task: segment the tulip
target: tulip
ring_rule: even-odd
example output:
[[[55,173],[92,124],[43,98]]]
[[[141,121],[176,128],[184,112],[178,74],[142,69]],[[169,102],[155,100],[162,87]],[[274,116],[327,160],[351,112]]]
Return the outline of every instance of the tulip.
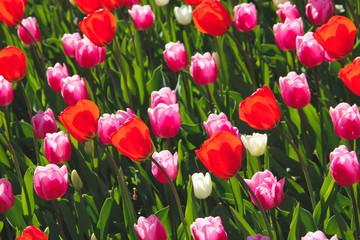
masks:
[[[44,232],[41,231],[41,230],[34,226],[29,226],[25,228],[21,236],[15,239],[18,240],[48,240],[48,239]]]
[[[191,75],[194,79],[197,84],[201,85],[205,85],[216,82],[217,77],[218,73],[215,59],[213,58],[209,52],[208,52],[203,55],[196,53],[191,59],[190,73]]]
[[[266,236],[260,235],[262,234],[258,234],[255,236],[251,236],[247,237],[247,240],[270,240],[270,238]]]
[[[136,29],[141,30],[145,30],[149,28],[153,25],[155,18],[155,16],[152,10],[150,5],[141,6],[136,4],[134,5],[133,5],[131,10],[128,10],[129,14],[132,18]]]
[[[137,224],[134,224],[134,228],[140,240],[166,240],[167,238],[167,233],[165,228],[160,221],[155,215],[151,215],[147,218],[143,217],[139,217]]]
[[[155,0],[155,3],[159,6],[166,6],[169,2],[169,0]]]
[[[221,218],[219,217],[215,217],[209,216],[211,217],[199,218],[198,218],[191,224],[190,229],[194,240],[227,240],[227,234],[222,224]]]
[[[335,132],[339,138],[349,140],[354,140],[360,137],[360,116],[358,108],[356,104],[350,107],[351,106],[347,103],[344,102],[339,104],[334,109],[330,106],[330,113],[331,117],[334,127]]]
[[[138,4],[142,1],[140,0],[125,0],[124,3],[125,6],[129,8],[136,4]]]
[[[82,39],[79,33],[74,33],[72,34],[64,34],[61,40],[62,41],[62,45],[65,53],[69,58],[74,58],[75,56],[75,43],[80,40]]]
[[[71,173],[71,182],[72,182],[74,187],[76,191],[81,191],[81,190],[83,187],[83,183],[77,171],[74,169]]]
[[[248,123],[250,127],[257,129],[263,130],[270,129],[277,126],[281,119],[281,114],[280,110],[278,106],[274,95],[267,85],[265,85],[261,88],[258,88],[257,91],[250,96],[242,101],[239,106],[239,119]]]
[[[194,9],[193,14],[193,19],[195,26],[200,32],[208,34],[215,36],[220,36],[225,34],[232,25],[232,20],[231,16],[224,6],[223,6],[221,2],[217,0],[204,0]]]
[[[282,4],[286,2],[287,1],[289,0],[273,0],[274,5],[279,6],[277,5]]]
[[[114,11],[120,8],[124,5],[124,0],[102,0],[102,3],[104,7],[110,11]]]
[[[300,239],[302,240],[328,240],[328,239],[322,231],[318,231],[314,232],[308,232],[305,236]],[[335,235],[329,240],[338,240],[338,239],[337,235]]]
[[[71,155],[71,145],[70,140],[68,135],[67,135],[62,131],[59,132],[50,134],[51,133],[47,133],[46,136],[44,140],[44,152],[47,159],[50,163],[55,164],[60,164],[66,162],[70,159]]]
[[[78,7],[86,14],[89,14],[101,8],[102,6],[102,1],[98,0],[73,0]]]
[[[277,6],[278,10],[276,12],[279,16],[282,22],[284,23],[287,17],[288,19],[294,20],[300,17],[299,12],[296,6],[297,5],[292,5],[290,1],[286,1],[285,3],[281,3],[278,5]]]
[[[75,106],[71,106],[66,108],[61,114],[62,115],[58,117],[60,121],[74,138],[80,142],[84,143],[90,140],[96,136],[97,132],[99,115],[100,115],[99,109],[97,105],[93,102],[89,100],[79,100]]]
[[[12,83],[6,80],[0,75],[0,106],[4,106],[8,105],[13,102],[14,96],[13,91],[13,87]]]
[[[330,153],[329,162],[330,160],[330,170],[331,174],[335,181],[337,183],[342,186],[350,186],[356,183],[360,182],[360,165],[355,151],[349,152],[345,145],[341,145],[340,147],[334,149],[334,151]]]
[[[66,193],[68,185],[68,169],[64,164],[60,169],[57,165],[49,164],[44,167],[40,166],[36,167],[34,174],[34,188],[39,197],[46,200],[53,200],[62,196]]]
[[[155,161],[159,163],[159,164],[165,171],[171,180],[175,180],[178,174],[178,155],[177,151],[173,156],[170,151],[166,150],[159,152],[154,152],[152,156],[152,157]],[[152,162],[152,172],[154,176],[159,182],[164,183],[168,183],[168,181],[166,177],[160,169]]]
[[[297,36],[296,41],[296,47],[297,55],[300,61],[304,66],[309,67],[313,67],[318,65],[322,63],[325,57],[325,53],[323,48],[315,39],[312,32],[308,32],[303,36]]]
[[[226,115],[222,112],[219,115],[215,114],[211,114],[208,116],[208,120],[207,122],[203,122],[203,125],[209,137],[209,138],[215,133],[219,131],[227,131],[231,133],[236,136],[237,136],[238,132],[238,130],[235,126],[234,128],[232,124],[230,121],[229,122]]]
[[[177,104],[176,94],[174,90],[172,90],[168,87],[164,87],[157,91],[153,91],[151,94],[151,108],[155,108],[158,104],[163,103],[167,105]]]
[[[255,173],[251,180],[245,179],[245,181],[249,186],[256,196],[264,209],[267,210],[279,206],[282,202],[284,198],[284,193],[283,189],[285,182],[285,177],[279,181],[273,175],[270,171],[266,170],[263,172],[259,172]],[[251,197],[252,201],[257,207],[257,205],[252,196]]]
[[[171,42],[166,44],[165,47],[165,51],[163,52],[165,59],[166,63],[170,70],[175,71],[179,71],[186,68],[189,64],[188,57],[184,44],[183,44],[178,41],[177,43]]]
[[[39,28],[38,28],[36,19],[33,17],[29,17],[27,18],[22,20],[22,25],[28,30],[35,40],[37,42],[41,40],[41,34]],[[19,25],[18,28],[18,34],[22,42],[26,44],[32,44],[34,43],[32,38],[31,37],[21,25]]]
[[[12,190],[12,186],[10,182],[6,179],[5,178],[1,178],[0,181],[0,213],[4,213],[9,210],[11,209],[14,204],[14,195]]]
[[[50,87],[55,91],[60,93],[61,91],[61,80],[64,78],[69,77],[69,75],[67,67],[64,62],[63,67],[60,63],[56,63],[54,67],[48,67],[47,72],[47,81]]]
[[[91,236],[90,240],[97,240],[96,235],[93,233]]]
[[[314,32],[314,37],[325,50],[334,58],[338,59],[342,59],[346,58],[348,54],[352,51],[354,44],[356,32],[356,27],[354,23],[349,19],[343,16],[332,16],[327,23],[317,28],[315,34]]]
[[[267,134],[264,134],[254,133],[251,135],[243,135],[241,136],[241,140],[245,147],[250,153],[253,156],[260,156],[264,154],[266,150],[267,144]]]
[[[205,0],[184,0],[188,5],[195,6],[199,4],[203,1]]]
[[[105,47],[99,47],[95,45],[86,38],[83,39],[76,42],[75,43],[75,53],[76,59],[78,63],[81,67],[87,68],[91,68],[105,61],[106,52]]]
[[[33,116],[31,120],[34,133],[34,136],[38,139],[44,139],[47,133],[54,133],[58,129],[53,112],[49,107],[45,112],[44,112],[40,110],[37,114]]]
[[[177,5],[174,9],[174,12],[176,20],[182,25],[187,25],[191,23],[192,19],[192,7],[188,5],[182,5],[181,7],[177,7]]]
[[[303,108],[310,103],[311,97],[311,93],[307,81],[305,74],[303,73],[299,75],[292,71],[292,72],[287,73],[289,74],[285,77],[281,77],[279,78],[279,82],[281,93],[285,103],[289,106],[293,108],[299,109]]]
[[[287,18],[284,23],[279,23],[274,25],[273,28],[275,39],[276,42],[280,49],[284,51],[288,50],[292,50],[296,49],[296,37],[298,36],[302,36],[303,34],[303,23],[301,18],[300,18],[293,20]]]
[[[212,55],[212,56],[215,60],[218,70],[219,69],[221,65],[220,57],[218,53],[217,52],[213,52]]]
[[[15,27],[17,25],[22,21],[24,14],[25,9],[25,5],[23,0],[0,0],[0,20],[4,22],[7,25],[11,27]]]
[[[308,0],[308,3],[305,8],[305,13],[308,19],[312,25],[318,25],[326,23],[332,16],[333,14],[333,5],[331,0]]]
[[[340,69],[339,73],[338,73],[340,78],[345,84],[349,89],[357,95],[360,96],[360,82],[358,81],[358,77],[360,74],[360,58],[358,57],[356,58],[355,58],[352,64],[349,64],[344,67],[345,68]]]
[[[242,157],[242,143],[240,139],[239,139],[231,133],[226,131],[219,131],[212,135],[209,139],[204,142],[199,150],[195,150],[195,152],[198,157],[205,166],[206,168],[210,170],[213,174],[222,179],[227,180],[237,174],[240,169],[241,165]],[[221,161],[218,160],[221,159]]]
[[[0,75],[2,75],[7,81],[11,82],[18,81],[24,78],[26,73],[26,57],[24,53],[19,49],[13,46],[9,46],[4,48],[0,51]]]
[[[79,26],[84,35],[94,44],[99,47],[102,47],[107,45],[111,42],[114,37],[116,25],[116,17],[112,13],[105,9],[101,9],[92,13],[87,16],[81,21],[79,22]]]
[[[151,156],[153,152],[153,145],[151,141],[149,130],[145,123],[140,119],[136,117],[132,117],[125,121],[116,132],[113,133],[110,138],[110,142],[124,155],[135,161],[141,162],[145,160]]]
[[[73,106],[80,100],[84,99],[88,100],[89,98],[86,86],[86,83],[84,79],[77,75],[73,75],[75,76],[63,78],[60,83],[62,87],[61,90],[61,94],[63,97],[68,106]]]
[[[237,30],[241,32],[245,32],[253,30],[256,27],[257,23],[257,13],[255,4],[251,3],[242,3],[242,4],[235,6],[233,10],[234,12],[234,24]]]
[[[212,191],[212,183],[210,174],[207,172],[205,176],[204,175],[203,173],[194,173],[191,178],[192,180],[193,187],[195,196],[199,199],[204,199],[210,196],[210,195]]]
[[[177,134],[180,129],[181,123],[181,117],[179,111],[179,105],[175,104],[167,105],[163,103],[159,103],[154,109],[148,109],[148,113],[150,120],[151,126],[155,136],[162,138],[169,138],[173,137]]]

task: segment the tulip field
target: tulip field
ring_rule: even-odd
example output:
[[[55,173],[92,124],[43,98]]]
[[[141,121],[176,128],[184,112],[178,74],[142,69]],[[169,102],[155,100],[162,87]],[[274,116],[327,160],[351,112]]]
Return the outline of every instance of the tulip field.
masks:
[[[0,0],[0,239],[37,240],[136,239],[147,240],[283,240],[360,240],[360,168],[359,159],[360,115],[358,106],[360,95],[360,2],[353,0],[227,0]]]

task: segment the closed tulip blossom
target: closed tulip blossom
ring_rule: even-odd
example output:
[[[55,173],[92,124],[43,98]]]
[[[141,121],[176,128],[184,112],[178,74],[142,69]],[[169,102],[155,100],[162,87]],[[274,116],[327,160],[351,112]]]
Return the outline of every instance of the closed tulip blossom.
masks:
[[[354,140],[360,137],[360,116],[358,108],[356,104],[355,103],[352,107],[347,103],[344,102],[339,104],[334,108],[330,107],[330,114],[333,124],[335,132],[339,138],[347,140]]]
[[[277,207],[281,204],[284,198],[284,192],[283,188],[285,183],[285,177],[278,182],[277,179],[270,171],[266,170],[264,171],[255,173],[251,180],[245,179],[245,181],[249,186],[256,196],[264,209],[267,210],[272,208]],[[255,201],[251,195],[252,202],[257,206]]]
[[[297,55],[300,61],[304,66],[309,67],[313,67],[321,64],[325,59],[325,53],[323,47],[318,43],[314,37],[312,32],[308,32],[303,36],[297,36],[296,41],[296,49]]]
[[[212,183],[210,174],[207,172],[205,175],[205,177],[203,173],[194,173],[191,178],[195,196],[196,197],[199,199],[204,199],[210,196],[210,195],[212,191]]]
[[[286,2],[288,0],[273,0],[274,5],[279,6],[277,5],[282,4]]]
[[[219,217],[215,217],[209,216],[211,217],[199,218],[198,218],[191,224],[190,229],[194,240],[227,240],[227,234],[222,224],[221,218]]]
[[[71,145],[70,140],[68,135],[67,135],[62,131],[55,133],[47,133],[46,136],[44,140],[44,152],[47,159],[50,163],[55,164],[60,164],[66,162],[70,159],[71,155]]]
[[[172,90],[168,87],[164,87],[157,91],[153,91],[151,94],[151,107],[154,108],[159,104],[162,103],[169,105],[175,104],[177,103],[176,94],[174,90]]]
[[[332,17],[333,13],[333,5],[331,0],[308,0],[308,3],[305,8],[305,13],[308,19],[312,25],[319,25],[324,24]]]
[[[156,107],[152,109],[148,108],[148,113],[150,120],[151,126],[155,136],[162,138],[169,138],[173,137],[177,134],[180,129],[181,123],[181,119],[179,111],[179,105],[175,104],[167,105],[163,103],[159,103]]]
[[[76,170],[74,169],[71,173],[71,181],[76,191],[80,192],[83,187],[83,183],[81,178]]]
[[[0,75],[2,75],[7,81],[12,82],[18,81],[24,78],[26,73],[26,57],[24,53],[19,49],[13,46],[9,46],[4,48],[0,51]]]
[[[61,80],[64,78],[69,77],[69,75],[67,67],[65,64],[65,62],[62,66],[60,63],[56,63],[54,67],[48,67],[47,72],[47,81],[50,87],[55,91],[59,93],[61,92]]]
[[[143,217],[139,217],[137,224],[134,224],[134,228],[140,240],[166,240],[167,238],[167,233],[165,228],[160,221],[155,215],[151,215],[147,218]]]
[[[254,133],[251,135],[243,135],[241,136],[241,140],[245,147],[250,153],[253,156],[260,156],[264,154],[266,150],[267,144],[267,134],[264,134]]]
[[[67,33],[63,35],[62,40],[61,38],[63,48],[66,55],[70,58],[74,58],[75,56],[75,42],[76,42],[82,39],[80,34],[79,33],[67,34]]]
[[[10,104],[14,100],[13,85],[12,83],[6,80],[0,75],[0,106],[5,106]]]
[[[145,30],[149,28],[153,25],[155,18],[155,16],[152,10],[150,5],[141,6],[136,4],[132,6],[131,10],[128,11],[130,16],[132,17],[134,24],[136,29],[141,30]]]
[[[63,97],[68,106],[73,106],[80,100],[85,99],[89,99],[88,92],[87,93],[86,83],[84,79],[77,75],[73,75],[75,76],[63,78],[61,81],[61,86],[62,86],[61,90],[61,94]]]
[[[87,68],[91,68],[105,61],[106,52],[105,47],[99,47],[95,45],[86,38],[83,39],[75,42],[75,53],[76,59],[78,63],[81,67]]]
[[[41,230],[34,226],[29,226],[25,228],[21,236],[15,239],[18,240],[48,240],[48,239],[45,233],[41,231]]]
[[[174,12],[176,20],[182,25],[187,25],[191,23],[193,15],[192,14],[192,7],[189,5],[182,5],[181,7],[177,7],[177,5],[174,9]]]
[[[321,231],[317,231],[315,232],[308,232],[305,236],[300,239],[302,240],[328,240],[328,239],[325,234]],[[337,236],[338,235],[334,235],[330,240],[339,240]]]
[[[278,23],[273,26],[274,36],[275,36],[275,40],[280,49],[284,51],[297,49],[296,48],[296,37],[298,36],[302,36],[303,34],[303,23],[301,18],[300,18],[293,20],[287,18],[284,23]]]
[[[60,169],[57,165],[49,164],[44,167],[40,166],[36,167],[34,174],[34,188],[39,197],[46,200],[53,200],[62,196],[66,193],[68,185],[68,169],[64,164]]]
[[[188,57],[184,44],[183,44],[178,41],[179,42],[174,43],[174,42],[167,43],[165,46],[165,51],[163,52],[165,59],[166,63],[170,70],[175,71],[179,71],[188,67],[189,63]]]
[[[6,179],[5,178],[1,178],[0,181],[0,213],[4,213],[9,210],[11,209],[14,204],[14,196],[11,183]]]
[[[155,0],[155,3],[159,6],[166,6],[169,2],[169,0]]]
[[[22,20],[24,15],[25,7],[24,1],[22,0],[1,0],[0,3],[0,20],[10,27],[14,27],[19,24]]]
[[[282,97],[283,97],[285,103],[289,106],[293,108],[299,109],[303,108],[309,104],[311,99],[311,94],[310,89],[308,85],[306,77],[304,73],[297,75],[296,72],[289,72],[287,76],[285,77],[280,77],[279,79],[279,83]]]
[[[36,19],[33,17],[29,17],[27,18],[22,20],[22,24],[31,34],[35,40],[37,42],[41,40],[41,34],[39,28],[38,28]],[[22,42],[26,44],[32,44],[34,43],[32,38],[31,37],[21,25],[19,25],[18,28],[18,34]]]
[[[354,93],[359,96],[360,96],[360,80],[359,82],[358,77],[360,74],[360,58],[358,57],[354,59],[352,64],[349,64],[344,67],[341,69],[340,70],[338,74],[340,78],[349,89]]]
[[[205,85],[213,83],[216,81],[218,74],[216,63],[215,59],[212,56],[209,52],[208,52],[203,55],[199,54],[201,53],[196,53],[191,59],[190,73],[191,75],[194,79],[197,84],[201,85]]]
[[[255,236],[251,236],[247,237],[247,239],[245,240],[270,240],[270,238],[266,236],[260,235],[262,234],[258,234]]]
[[[242,4],[235,6],[233,10],[234,12],[234,24],[237,30],[241,32],[245,32],[253,30],[256,27],[257,23],[257,13],[255,4],[251,3],[242,3]]]
[[[54,133],[58,129],[53,112],[50,108],[44,112],[40,110],[37,114],[32,117],[32,125],[35,137],[38,139],[44,139],[47,133]]]
[[[295,5],[292,5],[290,1],[285,1],[287,2],[277,5],[277,9],[278,9],[276,12],[279,16],[282,22],[284,23],[287,17],[288,19],[294,20],[300,17],[299,11]]]
[[[124,0],[124,5],[129,8],[136,4],[138,4],[142,1],[140,0]]]
[[[178,174],[178,154],[176,151],[173,156],[170,151],[166,150],[159,152],[154,152],[152,156],[152,157],[155,161],[159,163],[159,164],[165,171],[171,180],[175,180]],[[168,183],[167,179],[161,170],[152,162],[152,172],[154,176],[159,182],[164,183]]]
[[[208,117],[208,121],[204,122],[203,121],[203,125],[209,137],[209,138],[215,133],[222,130],[227,131],[231,133],[235,136],[239,135],[238,134],[238,130],[235,126],[234,128],[231,122],[230,122],[225,114],[221,112],[220,114],[210,114]]]

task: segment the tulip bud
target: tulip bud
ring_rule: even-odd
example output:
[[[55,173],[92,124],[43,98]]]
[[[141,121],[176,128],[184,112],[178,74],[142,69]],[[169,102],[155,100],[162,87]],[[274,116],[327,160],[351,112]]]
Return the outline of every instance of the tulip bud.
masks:
[[[275,39],[276,42],[280,49],[284,51],[288,50],[292,50],[296,49],[296,37],[298,36],[302,36],[303,34],[303,23],[301,18],[300,18],[293,20],[286,18],[285,22],[283,23],[279,23],[274,25],[273,28]]]
[[[159,103],[154,109],[148,109],[148,113],[150,120],[151,126],[155,135],[156,136],[162,138],[168,138],[173,137],[177,134],[180,129],[181,123],[181,117],[179,111],[179,105],[175,104],[167,105],[163,103]]]
[[[62,78],[60,83],[61,87],[61,94],[63,97],[68,106],[74,106],[79,100],[83,100],[84,99],[88,100],[89,98],[86,86],[86,83],[84,79],[77,75],[75,75],[71,77]]]
[[[61,40],[62,42],[63,48],[66,55],[70,58],[74,58],[75,56],[75,42],[76,42],[82,39],[79,33],[74,33],[72,34],[64,34]]]
[[[75,4],[74,0],[69,0],[70,4],[74,6],[76,6],[76,2]]]
[[[212,55],[212,56],[215,60],[217,68],[219,69],[221,66],[220,56],[217,52],[213,52]]]
[[[93,151],[92,143],[90,141],[86,141],[88,142],[85,142],[84,151],[85,149],[86,155],[87,153],[90,157],[92,155]]]
[[[333,124],[335,132],[339,138],[348,140],[352,140],[356,139],[360,137],[360,116],[358,108],[356,104],[355,103],[352,107],[347,103],[342,103],[338,104],[335,108],[330,107],[330,114]]]
[[[158,153],[158,152],[153,153],[152,158],[161,165],[171,180],[175,180],[178,174],[178,155],[177,151],[173,156],[170,151],[166,150],[165,150]],[[152,164],[152,172],[155,177],[159,182],[164,183],[168,183],[167,179],[161,170],[153,163]]]
[[[151,94],[151,108],[155,108],[158,104],[163,103],[167,105],[177,104],[176,94],[174,90],[172,90],[168,87],[164,87],[157,91],[153,91]]]
[[[163,53],[168,67],[173,71],[179,71],[188,67],[189,63],[188,58],[184,44],[183,44],[178,41],[179,42],[174,43],[174,42],[167,43],[165,46],[165,50]]]
[[[34,133],[34,136],[38,139],[44,139],[47,133],[54,133],[58,129],[53,112],[50,108],[44,112],[40,110],[37,114],[32,117],[32,125]]]
[[[264,154],[266,150],[267,144],[267,134],[264,134],[254,133],[251,135],[246,135],[248,136],[243,135],[241,136],[241,140],[245,147],[250,153],[253,156],[260,156]]]
[[[27,18],[22,20],[22,24],[31,34],[35,40],[37,42],[41,40],[41,34],[39,28],[38,28],[36,19],[33,17],[29,17]],[[32,38],[31,37],[24,28],[20,25],[18,27],[18,34],[22,42],[23,42],[26,44],[32,44],[34,43]]]
[[[136,29],[141,30],[145,30],[149,28],[153,25],[155,18],[155,16],[152,10],[150,5],[141,6],[136,4],[134,5],[133,5],[131,10],[128,11],[130,16],[132,17],[134,24]]]
[[[155,215],[151,215],[147,218],[143,217],[139,217],[137,224],[134,224],[134,228],[140,240],[152,239],[161,240],[166,240],[167,238],[167,233],[165,228],[160,221]]]
[[[14,204],[14,195],[12,190],[12,186],[10,182],[6,179],[5,178],[1,178],[0,181],[0,213],[4,213],[9,210],[11,209]]]
[[[300,61],[304,66],[309,67],[313,67],[318,65],[322,63],[325,57],[325,53],[323,48],[315,39],[312,32],[308,32],[303,36],[297,36],[296,41],[296,47],[297,55]]]
[[[296,72],[291,72],[285,77],[280,77],[279,79],[279,83],[282,96],[284,100],[287,105],[293,108],[299,109],[303,108],[310,103],[311,98],[311,94],[310,89],[308,85],[306,77],[304,73],[297,75]]]
[[[251,3],[242,3],[242,4],[235,6],[233,10],[234,12],[234,24],[237,30],[241,32],[245,32],[253,30],[256,27],[257,23],[257,13],[256,9],[255,4]]]
[[[175,7],[174,9],[174,13],[177,21],[182,25],[187,25],[191,23],[192,19],[192,7],[189,5],[183,5],[180,7]]]
[[[215,82],[217,78],[218,74],[217,68],[215,60],[211,55],[211,54],[207,52],[203,55],[196,53],[191,59],[190,73],[191,75],[194,79],[197,84],[202,85],[206,85]]]
[[[80,192],[83,187],[83,183],[77,171],[74,169],[71,174],[71,179],[73,186],[74,187],[76,191]],[[92,236],[91,239],[93,239]],[[95,236],[94,233],[93,235]]]
[[[273,0],[274,5],[279,6],[277,5],[282,4],[286,2],[287,1],[289,0]]]
[[[169,0],[155,0],[155,3],[159,6],[166,6],[169,2]]]
[[[191,224],[190,229],[194,240],[212,239],[219,240],[226,240],[227,238],[227,234],[222,224],[221,218],[219,217],[215,217],[209,216],[211,217],[199,218],[198,218]]]
[[[54,67],[48,67],[47,72],[47,81],[50,87],[55,91],[59,93],[61,92],[61,87],[60,82],[61,84],[61,79],[68,77],[69,77],[69,75],[67,67],[64,63],[63,66],[59,63],[56,63]]]
[[[286,18],[288,18],[292,20],[294,20],[300,17],[299,12],[296,6],[291,4],[291,2],[290,1],[286,1],[286,2],[277,6],[278,10],[276,12],[279,16],[282,22],[284,23]]]
[[[210,174],[208,173],[206,173],[205,177],[203,173],[194,173],[192,176],[192,182],[195,196],[200,199],[204,199],[210,196],[210,195],[212,191],[212,183]]]
[[[58,164],[66,162],[70,159],[71,155],[71,145],[70,140],[68,135],[67,135],[62,131],[55,133],[47,133],[45,138],[44,141],[44,152],[47,159],[50,163],[54,164]]]
[[[91,235],[91,239],[89,240],[97,240],[97,239],[94,233]]]
[[[12,103],[13,99],[14,99],[13,88],[12,82],[10,82],[6,80],[0,75],[0,106],[5,106],[11,103]]]

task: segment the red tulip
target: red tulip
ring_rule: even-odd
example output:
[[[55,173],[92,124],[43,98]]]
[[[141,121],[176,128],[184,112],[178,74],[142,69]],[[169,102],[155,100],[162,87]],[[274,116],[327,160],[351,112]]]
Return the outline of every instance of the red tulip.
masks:
[[[193,12],[193,20],[196,28],[201,32],[209,34],[215,36],[220,36],[225,34],[232,25],[232,20],[231,16],[224,6],[222,5],[220,1],[216,0],[205,0],[198,5]]]
[[[25,5],[23,0],[0,0],[0,20],[4,22],[6,24],[11,27],[15,27],[17,25],[22,21],[24,14],[25,9]]]
[[[355,59],[352,64],[349,64],[347,65],[338,72],[340,78],[351,91],[360,96],[360,59],[359,57]]]
[[[349,19],[343,16],[332,16],[326,24],[324,24],[318,28],[317,28],[315,34],[314,32],[314,37],[325,50],[334,58],[339,59],[343,59],[352,51],[354,44],[356,32],[356,27],[354,23]]]
[[[120,8],[124,5],[124,0],[102,0],[102,3],[104,7],[110,11],[112,11],[116,10]]]
[[[89,100],[79,100],[75,106],[71,106],[65,109],[61,114],[62,115],[58,117],[60,121],[74,138],[80,142],[86,142],[90,140],[96,136],[98,127],[98,121],[100,114],[98,106],[93,102]]]
[[[247,98],[242,101],[239,106],[239,116],[240,120],[244,121],[249,124],[250,127],[263,130],[270,129],[278,125],[281,119],[281,113],[279,107],[277,103],[274,95],[268,86],[264,85],[263,88],[258,88],[257,91]]]
[[[23,232],[22,236],[21,236],[15,239],[17,240],[48,240],[48,239],[44,232],[43,232],[36,227],[34,226],[27,226]]]
[[[89,14],[101,8],[102,8],[102,1],[100,0],[74,0],[75,3],[84,13]]]
[[[188,5],[195,6],[201,3],[203,0],[184,0]]]
[[[153,145],[150,136],[149,129],[145,123],[140,119],[136,117],[132,117],[125,121],[116,132],[111,135],[110,142],[124,155],[135,161],[141,162],[145,160],[150,157],[153,152]]]
[[[84,35],[94,44],[99,47],[102,47],[107,45],[111,42],[113,38],[115,33],[116,23],[116,18],[112,13],[104,9],[102,9],[90,14],[86,17],[80,23],[79,21],[79,26]]]
[[[205,141],[200,149],[194,151],[203,164],[215,175],[220,178],[225,180],[229,179],[235,175],[240,170],[242,158],[242,144],[241,140],[228,131],[219,131],[212,135],[211,138]]]
[[[11,46],[7,46],[9,47],[6,47],[0,51],[0,75],[2,75],[7,81],[12,82],[18,81],[24,78],[24,77],[26,73],[26,57],[24,53],[19,49],[17,47]]]

